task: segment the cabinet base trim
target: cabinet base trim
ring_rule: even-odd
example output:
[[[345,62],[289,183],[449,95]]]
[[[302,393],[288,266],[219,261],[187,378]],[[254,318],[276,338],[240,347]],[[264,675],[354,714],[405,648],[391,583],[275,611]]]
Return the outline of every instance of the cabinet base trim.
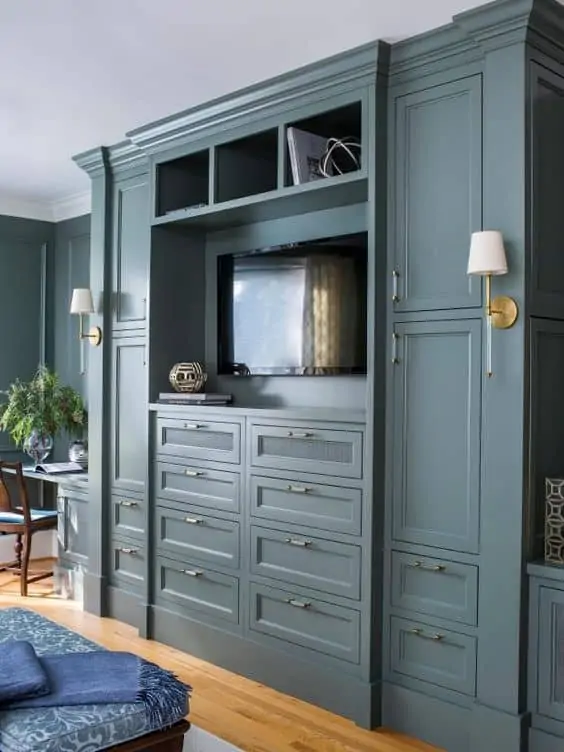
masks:
[[[260,644],[192,620],[160,607],[151,607],[151,638],[287,694],[322,707],[333,713],[349,718],[362,727],[371,728],[379,725],[378,709],[380,705],[379,684],[365,683],[329,668],[293,658],[290,654],[268,648]]]
[[[537,729],[530,729],[529,740],[529,752],[562,752],[564,741],[561,737],[557,737],[553,735]]]
[[[139,595],[125,590],[109,586],[107,589],[107,597],[108,615],[113,618],[137,628],[142,624],[143,620],[142,600]]]
[[[84,574],[84,583],[83,610],[98,616],[107,616],[107,600],[106,596],[107,590],[107,578],[103,576],[86,571]]]

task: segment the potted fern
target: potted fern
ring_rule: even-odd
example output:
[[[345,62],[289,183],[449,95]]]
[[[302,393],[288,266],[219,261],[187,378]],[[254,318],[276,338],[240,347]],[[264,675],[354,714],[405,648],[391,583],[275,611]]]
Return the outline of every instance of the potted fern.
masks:
[[[31,380],[26,382],[16,379],[6,391],[0,391],[8,399],[0,405],[0,429],[9,433],[16,446],[23,449],[33,460],[36,464],[44,461],[52,450],[54,437],[66,431],[71,437],[82,437],[87,427],[87,412],[81,395],[73,387],[61,383],[58,375],[42,364],[38,369]]]

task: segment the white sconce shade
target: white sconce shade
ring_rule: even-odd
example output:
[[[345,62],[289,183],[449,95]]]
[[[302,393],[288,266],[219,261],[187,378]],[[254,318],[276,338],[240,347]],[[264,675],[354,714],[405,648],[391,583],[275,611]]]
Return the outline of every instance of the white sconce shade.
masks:
[[[467,272],[470,275],[502,275],[507,274],[508,269],[502,233],[498,231],[491,230],[472,233],[470,251]]]
[[[94,312],[93,300],[91,290],[87,288],[75,288],[73,291],[70,308],[70,314],[89,314]]]

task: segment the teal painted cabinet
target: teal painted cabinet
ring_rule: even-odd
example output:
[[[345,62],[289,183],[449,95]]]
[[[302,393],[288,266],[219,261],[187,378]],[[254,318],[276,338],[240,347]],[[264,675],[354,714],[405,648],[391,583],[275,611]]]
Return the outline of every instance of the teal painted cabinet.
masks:
[[[391,108],[393,148],[389,153],[394,189],[390,208],[392,253],[391,257],[392,293],[395,312],[463,308],[481,305],[480,283],[465,274],[469,233],[482,227],[482,76],[478,74],[395,97]]]
[[[481,393],[481,319],[462,319],[454,321],[434,321],[403,323],[394,325],[393,412],[392,416],[393,436],[392,531],[394,540],[420,544],[476,554],[479,543]]]

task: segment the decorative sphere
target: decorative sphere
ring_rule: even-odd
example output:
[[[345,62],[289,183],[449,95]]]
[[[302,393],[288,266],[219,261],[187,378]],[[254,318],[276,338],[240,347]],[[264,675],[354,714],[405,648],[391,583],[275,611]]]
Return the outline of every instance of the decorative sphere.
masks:
[[[187,392],[192,393],[199,392],[203,389],[207,379],[207,374],[200,362],[183,362],[175,364],[172,368],[169,374],[169,380],[174,390],[178,392]]]

